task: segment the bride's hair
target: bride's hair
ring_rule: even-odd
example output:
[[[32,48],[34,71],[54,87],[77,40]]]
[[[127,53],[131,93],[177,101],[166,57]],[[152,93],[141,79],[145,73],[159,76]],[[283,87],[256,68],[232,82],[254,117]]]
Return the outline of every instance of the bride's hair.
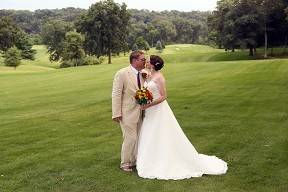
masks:
[[[155,55],[151,55],[150,58],[150,64],[152,64],[154,66],[156,71],[161,70],[163,68],[164,64],[164,63],[163,59],[159,56]]]

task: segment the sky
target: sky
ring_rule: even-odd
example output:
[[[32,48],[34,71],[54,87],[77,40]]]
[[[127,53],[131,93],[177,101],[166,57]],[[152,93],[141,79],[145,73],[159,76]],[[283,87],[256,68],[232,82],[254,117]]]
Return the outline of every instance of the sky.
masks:
[[[157,11],[171,10],[188,11],[197,10],[201,11],[205,11],[209,10],[211,11],[215,9],[217,0],[114,0],[114,2],[121,4],[124,2],[128,7],[130,9],[145,9]],[[38,9],[52,9],[70,7],[81,8],[88,9],[90,5],[100,0],[39,0],[0,0],[0,9],[7,9],[26,10],[30,10],[32,11]]]

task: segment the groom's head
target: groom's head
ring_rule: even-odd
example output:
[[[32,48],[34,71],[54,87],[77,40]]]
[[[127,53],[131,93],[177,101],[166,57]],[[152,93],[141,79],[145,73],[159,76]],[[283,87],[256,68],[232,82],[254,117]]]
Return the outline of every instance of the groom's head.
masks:
[[[145,68],[145,61],[146,61],[144,52],[137,50],[138,51],[133,51],[130,55],[130,63],[133,67],[139,71]]]

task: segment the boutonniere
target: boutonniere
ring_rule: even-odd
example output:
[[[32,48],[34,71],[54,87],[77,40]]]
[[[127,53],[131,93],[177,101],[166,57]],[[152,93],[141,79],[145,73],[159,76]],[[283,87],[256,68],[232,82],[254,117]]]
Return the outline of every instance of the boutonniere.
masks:
[[[150,73],[147,69],[143,69],[142,71],[141,69],[141,74],[143,78],[144,79],[145,79],[149,78],[150,74]]]

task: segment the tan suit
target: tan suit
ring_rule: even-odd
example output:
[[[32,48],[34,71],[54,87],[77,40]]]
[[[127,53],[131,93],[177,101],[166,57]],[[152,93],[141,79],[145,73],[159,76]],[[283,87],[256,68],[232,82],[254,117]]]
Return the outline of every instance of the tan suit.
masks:
[[[121,164],[130,163],[134,165],[136,160],[137,146],[138,135],[140,126],[142,122],[142,112],[134,97],[136,92],[138,89],[137,80],[137,76],[131,67],[132,66],[127,67],[122,69],[118,71],[115,75],[113,83],[112,98],[112,118],[122,117],[120,124],[122,130],[123,136],[123,141],[121,153]],[[141,85],[143,85],[144,81],[140,74]]]

